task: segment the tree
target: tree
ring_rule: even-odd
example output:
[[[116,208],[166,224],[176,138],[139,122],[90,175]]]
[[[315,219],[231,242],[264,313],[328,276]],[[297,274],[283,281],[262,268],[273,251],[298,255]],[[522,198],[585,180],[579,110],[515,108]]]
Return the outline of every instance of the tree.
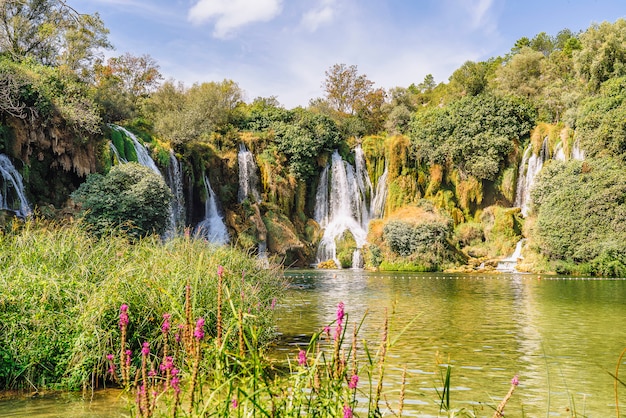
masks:
[[[512,94],[527,98],[536,98],[541,92],[543,86],[542,75],[542,62],[546,59],[543,54],[528,47],[524,47],[503,66],[498,68],[495,81],[498,88],[506,94]]]
[[[176,146],[195,140],[209,140],[212,133],[217,132],[226,132],[230,125],[234,124],[239,118],[238,109],[243,99],[243,93],[236,82],[229,80],[225,81],[195,84],[187,90],[181,83],[177,85],[170,81],[166,82],[155,92],[150,97],[147,104],[147,111],[154,122],[154,128],[157,134],[172,141]]]
[[[148,168],[135,163],[129,163],[114,166],[107,175],[93,174],[89,175],[86,181],[72,194],[72,198],[81,206],[82,214],[86,222],[92,226],[97,234],[102,234],[119,227],[133,237],[141,237],[152,233],[161,234],[165,231],[171,197],[171,193],[163,178]]]
[[[145,95],[153,91],[163,77],[159,71],[159,66],[155,60],[149,55],[145,54],[139,57],[127,53],[118,57],[113,57],[108,60],[108,64],[111,76],[119,78],[123,89],[134,97]]]
[[[626,75],[626,20],[620,18],[613,24],[607,22],[592,25],[587,31],[580,35],[581,50],[574,54],[575,64],[579,76],[585,80],[590,91],[595,92],[599,89],[602,83],[610,78],[619,77]]]
[[[356,65],[347,66],[346,64],[335,64],[330,69],[325,72],[326,78],[322,86],[326,94],[326,98],[333,108],[339,112],[346,114],[354,115],[358,108],[363,106],[367,99],[368,95],[372,91],[374,83],[367,79],[366,75],[359,75],[358,70]]]
[[[91,15],[81,14],[61,0],[3,0],[0,6],[0,52],[17,61],[30,58],[47,65],[63,65],[73,71],[84,69],[92,63],[99,48],[111,48],[107,38],[108,31],[104,26],[98,14]]]

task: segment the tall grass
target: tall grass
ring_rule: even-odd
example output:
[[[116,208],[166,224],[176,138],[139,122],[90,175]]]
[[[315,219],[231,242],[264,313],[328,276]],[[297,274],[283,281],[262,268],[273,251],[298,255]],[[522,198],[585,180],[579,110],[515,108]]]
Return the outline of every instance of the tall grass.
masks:
[[[140,320],[130,323],[126,336],[128,349],[139,354],[142,341],[153,341],[154,348],[160,348],[163,342],[160,330],[163,313],[171,314],[173,323],[185,318],[185,288],[188,283],[195,289],[190,305],[193,316],[205,318],[209,333],[215,333],[217,289],[216,267],[221,264],[225,270],[232,273],[225,276],[226,284],[238,297],[231,301],[258,326],[260,343],[266,342],[273,334],[272,301],[283,287],[281,275],[274,271],[259,269],[254,259],[231,248],[211,246],[205,242],[183,237],[164,243],[156,237],[150,237],[131,244],[122,236],[114,234],[97,239],[76,223],[63,225],[35,220],[10,225],[0,235],[0,389],[49,387],[75,389],[104,384],[107,369],[106,354],[113,352],[117,344],[118,311],[121,304],[130,305],[129,314]],[[226,328],[238,322],[238,316],[229,310],[224,312],[222,320]],[[231,336],[225,343],[237,345],[236,337]]]

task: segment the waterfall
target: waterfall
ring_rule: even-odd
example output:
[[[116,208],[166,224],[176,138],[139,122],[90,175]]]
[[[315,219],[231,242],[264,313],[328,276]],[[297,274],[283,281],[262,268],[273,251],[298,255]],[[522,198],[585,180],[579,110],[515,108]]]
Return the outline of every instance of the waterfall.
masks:
[[[571,158],[575,160],[581,160],[581,161],[585,159],[585,155],[584,151],[580,147],[580,143],[579,139],[576,139],[573,146],[572,150],[572,154]]]
[[[23,184],[22,177],[16,169],[10,159],[5,154],[0,154],[0,175],[3,180],[0,186],[0,209],[3,210],[13,211],[18,217],[25,218],[32,213],[30,206],[26,198]]]
[[[115,156],[118,163],[127,163],[128,161],[122,157],[120,155],[118,150],[112,142],[109,142],[109,146],[114,155]]]
[[[525,239],[520,239],[517,243],[513,254],[499,261],[495,270],[505,272],[517,272],[516,267],[518,260],[523,258],[521,255],[522,250]]]
[[[387,194],[387,188],[388,168],[386,164],[383,174],[379,178],[377,184],[376,190],[372,200],[370,217],[374,219],[383,217]]]
[[[539,155],[535,155],[532,151],[532,143],[528,145],[519,168],[517,187],[515,201],[515,206],[521,208],[522,216],[527,216],[530,209],[530,202],[531,198],[530,193],[535,181],[536,176],[541,170],[548,155],[548,139],[546,138],[543,143]]]
[[[359,248],[358,248],[354,250],[352,258],[352,268],[355,269],[359,269],[363,268],[364,264],[363,258],[361,252]]]
[[[203,238],[212,243],[222,245],[229,242],[229,238],[227,230],[222,217],[219,212],[217,198],[210,184],[208,177],[204,174],[204,180],[206,196],[205,207],[205,218],[197,225],[195,234],[199,237]]]
[[[185,203],[183,187],[183,182],[181,166],[172,149],[170,151],[170,165],[167,167],[165,180],[173,194],[173,198],[170,202],[169,219],[166,231],[166,237],[170,238],[176,235],[185,224]]]
[[[338,267],[341,267],[337,255],[336,240],[348,231],[352,234],[356,242],[357,249],[361,248],[366,242],[368,217],[369,211],[367,205],[368,191],[371,196],[371,183],[364,168],[364,164],[356,163],[356,169],[342,159],[337,150],[332,155],[330,164],[322,171],[316,195],[315,219],[325,231],[318,248],[317,255],[318,262],[329,260],[334,260]],[[358,156],[360,147],[355,151]]]
[[[554,151],[553,160],[560,161],[566,161],[566,156],[564,151],[563,144],[562,142],[559,142],[556,146]]]
[[[131,139],[139,164],[148,167],[166,181],[172,193],[173,197],[169,208],[168,221],[164,236],[169,239],[176,235],[180,226],[184,225],[185,217],[182,176],[179,162],[172,151],[170,151],[170,167],[168,167],[167,178],[165,178],[150,155],[146,147],[142,145],[134,134],[121,126],[115,125],[110,125],[112,129],[122,132],[124,136]],[[111,148],[121,164],[129,162],[120,157],[118,151],[112,143]]]
[[[256,202],[260,202],[261,198],[259,190],[259,179],[257,173],[257,167],[252,153],[246,148],[245,144],[241,143],[238,155],[239,173],[239,180],[238,201],[241,202],[249,196]]]

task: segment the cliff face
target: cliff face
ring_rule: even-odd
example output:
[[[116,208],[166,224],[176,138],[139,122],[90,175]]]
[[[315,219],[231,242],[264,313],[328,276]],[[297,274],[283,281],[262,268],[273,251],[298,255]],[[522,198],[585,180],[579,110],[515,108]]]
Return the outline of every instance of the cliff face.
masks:
[[[5,152],[17,160],[21,160],[25,166],[21,169],[27,187],[27,193],[34,204],[40,206],[52,205],[59,208],[65,205],[70,193],[76,189],[88,174],[96,172],[98,165],[99,148],[103,142],[95,138],[79,138],[60,116],[55,116],[44,123],[39,120],[32,118],[24,119],[12,117],[6,118],[4,123],[10,130],[10,141]]]

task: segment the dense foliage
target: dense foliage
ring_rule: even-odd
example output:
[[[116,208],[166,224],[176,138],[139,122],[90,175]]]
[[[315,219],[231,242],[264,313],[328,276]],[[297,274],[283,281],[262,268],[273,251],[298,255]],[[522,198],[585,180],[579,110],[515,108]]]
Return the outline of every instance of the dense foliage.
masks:
[[[139,237],[154,233],[163,234],[167,223],[170,200],[172,196],[169,188],[161,177],[148,168],[135,163],[129,163],[114,166],[107,175],[94,174],[89,176],[72,197],[82,208],[85,221],[92,226],[95,232],[100,235],[107,233],[112,229],[121,228],[132,236]]]
[[[608,276],[626,276],[626,188],[626,168],[612,159],[595,159],[583,162],[573,160],[565,164],[554,162],[546,167],[539,177],[535,188],[532,193],[534,203],[538,212],[535,235],[535,241],[542,253],[552,260],[574,263],[588,263],[587,273]]]
[[[128,304],[133,321],[128,331],[127,346],[134,353],[140,353],[142,341],[151,341],[155,351],[164,344],[160,338],[163,313],[171,314],[172,322],[181,323],[185,317],[185,286],[190,283],[194,290],[191,309],[194,318],[204,317],[209,335],[215,336],[217,288],[217,268],[221,264],[225,272],[223,285],[236,295],[232,302],[236,308],[250,314],[245,320],[262,330],[257,336],[259,344],[267,342],[272,333],[271,303],[283,285],[274,271],[259,268],[255,260],[231,248],[208,246],[204,241],[180,238],[164,244],[156,236],[131,243],[123,236],[111,234],[99,239],[85,232],[79,224],[59,225],[36,222],[28,222],[0,235],[0,389],[51,386],[73,389],[83,388],[105,379],[107,369],[106,354],[118,352],[117,342],[119,338],[118,317],[120,304]],[[224,309],[222,321],[225,329],[237,322],[237,315],[229,309]],[[227,347],[237,343],[228,339]]]

